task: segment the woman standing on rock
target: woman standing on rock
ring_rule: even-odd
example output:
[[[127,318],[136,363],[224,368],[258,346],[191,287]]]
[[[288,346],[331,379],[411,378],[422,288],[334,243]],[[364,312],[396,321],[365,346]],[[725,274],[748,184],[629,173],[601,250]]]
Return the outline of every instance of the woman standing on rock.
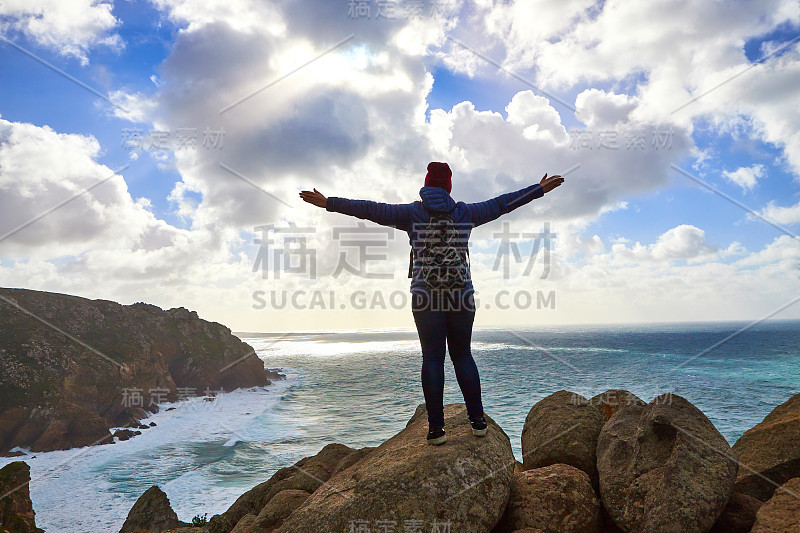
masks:
[[[488,427],[483,412],[479,374],[470,347],[475,312],[474,293],[468,262],[468,241],[471,229],[491,221],[543,195],[564,182],[560,175],[544,176],[540,183],[478,203],[455,202],[450,196],[452,173],[447,163],[431,162],[420,195],[422,200],[404,204],[391,204],[337,197],[326,197],[316,190],[299,192],[303,200],[316,206],[408,232],[412,249],[409,273],[411,278],[412,312],[419,336],[423,356],[421,378],[429,423],[428,442],[439,445],[446,441],[443,412],[444,360],[447,345],[474,435],[485,436]]]

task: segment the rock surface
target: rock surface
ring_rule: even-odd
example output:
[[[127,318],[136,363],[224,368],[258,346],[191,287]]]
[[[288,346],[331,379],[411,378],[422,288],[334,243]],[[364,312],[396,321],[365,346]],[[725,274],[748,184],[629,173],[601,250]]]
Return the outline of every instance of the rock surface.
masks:
[[[155,484],[142,494],[131,509],[119,533],[131,533],[146,530],[150,533],[162,533],[170,529],[187,525],[179,520],[171,506],[166,494]]]
[[[597,487],[598,477],[596,465],[596,448],[598,436],[605,420],[600,410],[582,396],[568,391],[563,390],[552,394],[536,403],[530,410],[526,418],[521,436],[522,442],[523,465],[526,470],[556,464],[565,464],[573,466],[587,473],[594,487]]]
[[[492,533],[502,533],[530,529],[544,533],[598,533],[600,529],[600,504],[594,492],[587,474],[583,471],[568,465],[556,464],[545,467],[528,470],[515,474],[511,483],[511,494],[503,516]]]
[[[426,531],[449,524],[450,531],[467,532],[487,532],[497,524],[508,501],[514,466],[514,459],[508,435],[487,415],[489,427],[485,437],[473,436],[464,403],[444,405],[445,428],[448,442],[438,446],[428,444],[425,439],[428,428],[425,406],[420,404],[404,429],[375,448],[351,466],[334,475],[287,518],[276,532],[349,531],[351,526],[356,530],[380,530],[382,523],[401,531],[413,524]]]
[[[762,501],[768,500],[778,486],[795,477],[800,477],[800,394],[796,394],[784,403],[776,407],[765,417],[763,421],[745,432],[732,447],[741,464],[735,487],[736,491],[749,495]]]
[[[793,478],[774,491],[774,495],[762,505],[756,515],[756,519],[751,533],[785,533],[790,532],[794,533],[800,531],[800,478]]]
[[[29,491],[30,469],[26,462],[16,461],[6,465],[0,469],[0,516],[0,531],[8,531],[14,533],[43,533],[42,529],[35,527],[35,513],[33,509]]]
[[[276,495],[283,491],[290,490],[300,490],[310,494],[328,480],[341,462],[355,454],[361,452],[340,444],[335,443],[326,445],[316,455],[306,457],[296,462],[293,466],[281,468],[272,475],[270,479],[258,485],[240,496],[228,510],[221,514],[213,516],[209,521],[209,530],[213,533],[229,533],[247,515],[258,517],[261,512]]]
[[[197,393],[268,385],[272,379],[286,377],[266,370],[263,363],[248,346],[220,324],[199,319],[196,313],[180,308],[165,311],[155,306],[142,303],[125,306],[105,300],[91,300],[67,295],[19,289],[0,289],[0,453],[19,446],[36,452],[114,442],[108,428],[139,425],[140,419],[158,410],[158,402],[177,400],[177,387]]]
[[[628,406],[620,410],[602,427],[597,446],[597,462],[602,503],[614,522],[625,531],[650,531],[684,533],[707,533],[722,512],[732,492],[738,468],[727,442],[703,413],[682,397],[675,395],[665,395],[656,398],[646,406]]]
[[[253,527],[256,531],[270,528],[274,528],[282,524],[285,519],[296,509],[306,501],[311,494],[306,491],[295,489],[287,489],[279,492],[273,497],[269,501],[264,507],[253,522]],[[241,520],[237,526],[241,525]]]
[[[647,405],[644,401],[629,391],[616,389],[612,390],[608,390],[593,397],[588,402],[600,409],[603,414],[605,421],[609,420],[620,408],[630,405]]]
[[[713,526],[709,533],[749,533],[753,527],[756,515],[763,502],[749,496],[734,491],[725,507],[722,513]]]
[[[231,533],[250,533],[255,531],[254,524],[258,516],[252,514],[248,514],[243,517],[231,531]]]

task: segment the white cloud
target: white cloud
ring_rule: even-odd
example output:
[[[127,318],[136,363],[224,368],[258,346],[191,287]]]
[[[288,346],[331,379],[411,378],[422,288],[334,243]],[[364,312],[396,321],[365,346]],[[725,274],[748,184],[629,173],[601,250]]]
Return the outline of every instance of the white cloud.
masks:
[[[123,170],[120,174],[96,161],[101,147],[94,137],[75,134],[60,134],[47,126],[39,127],[31,124],[10,122],[0,118],[0,194],[4,208],[0,213],[0,234],[5,236],[0,243],[0,253],[5,258],[32,259],[51,259],[71,257],[84,261],[94,255],[106,254],[126,263],[131,259],[120,256],[132,251],[151,251],[184,242],[188,233],[174,228],[152,215],[148,198],[133,199],[128,192]]]
[[[595,127],[612,126],[618,123],[625,123],[629,121],[630,113],[636,108],[637,98],[622,94],[609,93],[596,89],[587,89],[579,94],[576,99],[576,117],[590,128]]]
[[[656,242],[650,245],[643,245],[638,242],[629,248],[624,242],[618,242],[611,247],[612,251],[615,256],[625,260],[642,261],[669,261],[685,259],[694,259],[700,257],[706,257],[717,252],[719,247],[709,244],[706,240],[704,231],[692,225],[682,224],[663,233]]]
[[[766,207],[761,210],[759,214],[768,220],[773,221],[779,224],[795,224],[800,223],[800,202],[788,207],[778,206],[773,202],[770,202]]]
[[[573,150],[559,115],[548,99],[525,90],[515,94],[502,113],[477,110],[467,101],[448,110],[432,110],[430,123],[425,122],[426,98],[434,80],[417,56],[425,43],[410,47],[406,33],[441,43],[447,21],[423,20],[370,25],[359,37],[286,78],[280,77],[327,49],[360,22],[332,16],[343,6],[320,8],[311,15],[295,6],[279,15],[287,35],[275,36],[270,29],[254,31],[220,3],[204,3],[194,16],[181,2],[160,4],[188,26],[178,33],[170,55],[159,67],[158,81],[151,94],[117,92],[112,96],[132,113],[124,117],[170,132],[184,127],[225,129],[223,150],[188,150],[175,153],[175,164],[182,177],[168,197],[192,229],[173,237],[174,246],[143,231],[149,244],[131,248],[123,264],[99,248],[69,265],[73,276],[79,277],[107,269],[121,282],[141,290],[139,279],[160,275],[177,284],[182,293],[166,290],[157,295],[158,300],[182,301],[187,284],[194,281],[201,287],[229,283],[238,288],[238,306],[250,304],[246,287],[258,283],[249,266],[228,253],[250,242],[255,225],[292,223],[321,229],[308,243],[318,251],[319,270],[333,270],[340,250],[325,240],[331,225],[351,225],[354,221],[316,210],[298,201],[297,190],[314,186],[325,194],[403,203],[416,199],[429,160],[447,160],[454,171],[454,195],[458,200],[479,201],[538,182],[544,172],[561,173],[580,163],[557,193],[514,212],[510,219],[539,226],[542,219],[579,226],[605,212],[626,207],[629,196],[655,191],[669,181],[668,162],[676,161],[692,147],[687,131],[677,128],[670,150]],[[627,95],[594,91],[583,96],[579,105],[585,116],[629,126],[649,126],[628,120],[635,100]],[[407,245],[403,235],[397,235],[389,245],[390,257],[401,259],[395,284],[407,291],[405,276]],[[570,237],[575,253],[604,250],[601,238]],[[374,281],[352,280],[318,281],[317,285],[385,287]],[[221,114],[219,110],[277,81],[281,81]],[[498,228],[485,227],[476,232],[475,239],[485,238]],[[559,276],[566,276],[570,267],[560,263]],[[222,10],[220,16],[208,16],[209,9]],[[279,286],[296,287],[294,279]],[[223,170],[220,163],[234,170],[236,175]],[[149,216],[145,203],[136,205]]]
[[[733,9],[715,22],[716,6],[688,2],[680,9],[654,4],[664,15],[651,25],[635,9],[612,0],[599,12],[595,2],[476,2],[474,12],[460,8],[448,19],[369,21],[349,19],[346,3],[154,0],[172,21],[183,25],[149,93],[112,94],[131,113],[122,117],[173,132],[178,128],[225,129],[222,150],[186,150],[174,155],[181,178],[167,198],[192,229],[180,230],[155,218],[147,198],[132,199],[122,179],[112,178],[109,191],[84,195],[1,244],[2,256],[25,258],[0,268],[4,283],[127,301],[147,300],[163,306],[186,305],[241,330],[281,330],[412,325],[408,313],[326,313],[253,311],[252,292],[257,289],[351,291],[407,291],[407,238],[396,231],[386,249],[392,281],[330,275],[343,249],[332,241],[332,227],[353,226],[356,221],[303,204],[297,197],[298,189],[316,187],[326,195],[400,202],[416,200],[428,160],[447,160],[454,170],[454,198],[474,202],[538,182],[544,172],[555,174],[577,166],[557,191],[506,216],[509,223],[535,232],[548,220],[559,234],[549,280],[537,280],[535,287],[558,289],[558,311],[541,318],[543,322],[744,318],[774,306],[787,292],[786,278],[796,258],[792,242],[779,241],[729,264],[721,261],[748,253],[739,243],[711,244],[704,229],[680,223],[648,244],[583,235],[590,222],[668,184],[674,174],[669,167],[695,152],[688,116],[719,111],[707,101],[678,120],[667,113],[689,97],[685,84],[702,88],[743,65],[740,39],[792,14],[775,10],[761,22],[751,16],[778,5],[767,1]],[[503,113],[479,110],[468,100],[447,109],[432,109],[429,124],[424,119],[433,77],[427,65],[432,59],[473,73],[488,72],[485,61],[445,39],[445,30],[466,34],[486,25],[477,49],[490,52],[502,36],[509,66],[538,69],[537,82],[559,86],[579,80],[647,77],[637,89],[583,89],[576,98],[577,117],[590,129],[611,129],[621,135],[619,148],[573,147],[553,100],[523,89],[512,96]],[[49,129],[3,122],[19,142],[3,138],[0,155],[3,203],[16,208],[0,216],[4,228],[82,190],[111,170],[97,163],[99,147],[92,137],[58,134]],[[306,244],[317,252],[318,280],[298,276],[264,280],[252,269],[254,226],[291,223],[314,229]],[[476,286],[485,293],[531,288],[531,278],[506,280],[491,270],[494,254],[484,251],[474,256]],[[288,77],[280,78],[353,32],[357,37]],[[639,127],[649,135],[641,150],[625,146],[623,133]],[[650,144],[650,129],[672,126],[669,148]],[[497,222],[475,231],[475,243],[496,243]],[[714,22],[707,35],[687,25],[701,15]],[[479,320],[507,322],[507,316],[486,311]],[[730,304],[757,292],[747,310]],[[531,323],[531,316],[519,312],[514,319]],[[221,114],[223,108],[250,95],[242,103]],[[641,296],[663,294],[651,303]],[[734,37],[719,32],[726,23]]]
[[[723,171],[723,174],[729,181],[738,185],[745,190],[752,190],[756,185],[758,180],[766,176],[765,167],[759,163],[748,167],[741,167],[734,171]]]
[[[761,250],[752,253],[735,262],[736,266],[743,267],[761,266],[773,264],[781,264],[791,269],[792,265],[796,268],[800,267],[800,239],[795,238],[787,235],[781,235],[768,244]],[[800,275],[800,270],[795,273]]]
[[[286,25],[281,16],[281,12],[274,3],[254,0],[150,0],[155,6],[161,10],[176,24],[185,25],[187,31],[195,31],[207,24],[224,23],[237,31],[248,33],[262,32],[280,36],[286,32]]]
[[[88,64],[88,53],[91,48],[99,46],[107,46],[118,50],[125,45],[120,36],[113,32],[120,23],[112,14],[113,3],[97,0],[4,0],[0,5],[0,34],[10,39],[18,31],[40,44],[64,55],[78,58],[83,65]]]
[[[670,163],[677,162],[689,152],[692,142],[687,131],[676,126],[672,130],[669,147],[661,148],[651,142],[653,133],[665,128],[661,125],[619,121],[610,131],[618,133],[616,146],[600,146],[599,131],[594,131],[587,146],[571,143],[564,137],[564,129],[555,110],[545,98],[533,95],[532,91],[523,91],[514,96],[508,107],[508,119],[493,111],[479,111],[469,102],[459,103],[449,111],[432,109],[429,132],[430,144],[436,148],[438,160],[448,160],[454,169],[454,193],[469,201],[477,201],[488,196],[521,188],[540,179],[544,173],[561,174],[577,165],[577,169],[565,176],[565,183],[548,201],[536,203],[509,216],[516,218],[546,218],[552,220],[591,219],[602,213],[624,208],[631,197],[652,192],[666,185],[672,177]],[[601,116],[607,112],[607,98],[597,97],[583,99],[581,108],[587,116]],[[627,146],[625,139],[629,129],[643,131],[643,147]],[[526,114],[536,118],[538,126],[533,130],[526,130],[533,121]]]
[[[693,0],[659,0],[648,2],[645,9],[639,3],[613,0],[599,4],[593,1],[539,2],[513,0],[507,3],[479,2],[473,17],[466,19],[459,29],[471,37],[469,44],[480,52],[501,59],[504,67],[522,76],[528,75],[542,89],[568,89],[594,83],[633,84],[636,89],[637,106],[630,118],[639,122],[667,122],[690,128],[694,119],[704,117],[719,130],[730,130],[741,124],[763,141],[780,147],[800,180],[800,110],[795,104],[796,88],[800,82],[800,44],[771,42],[763,47],[764,57],[782,48],[779,54],[757,63],[748,60],[743,46],[750,40],[769,34],[783,24],[796,27],[800,22],[800,5],[794,0],[760,0],[746,3]],[[475,75],[496,78],[496,67],[478,60]]]
[[[530,140],[550,140],[554,145],[565,144],[569,138],[558,113],[549,103],[548,99],[541,96],[534,95],[533,91],[523,91],[514,95],[511,101],[506,107],[508,123],[520,127],[524,138]]]

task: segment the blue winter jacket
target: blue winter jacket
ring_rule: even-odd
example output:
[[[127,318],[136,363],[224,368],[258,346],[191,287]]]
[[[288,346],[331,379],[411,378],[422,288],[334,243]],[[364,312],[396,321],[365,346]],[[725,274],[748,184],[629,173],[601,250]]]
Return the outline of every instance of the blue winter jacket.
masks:
[[[404,204],[391,204],[365,200],[357,200],[338,197],[328,197],[326,210],[369,220],[384,226],[393,227],[407,232],[413,250],[420,250],[424,243],[419,234],[424,231],[432,213],[449,213],[459,232],[464,247],[466,250],[471,229],[491,221],[535,199],[543,196],[544,191],[538,183],[517,191],[501,195],[486,201],[474,203],[455,202],[445,189],[432,186],[425,186],[420,189],[419,193],[422,200]],[[428,291],[427,284],[422,278],[419,266],[414,264],[412,270],[411,292]],[[468,284],[462,291],[466,293],[474,292],[470,274]]]

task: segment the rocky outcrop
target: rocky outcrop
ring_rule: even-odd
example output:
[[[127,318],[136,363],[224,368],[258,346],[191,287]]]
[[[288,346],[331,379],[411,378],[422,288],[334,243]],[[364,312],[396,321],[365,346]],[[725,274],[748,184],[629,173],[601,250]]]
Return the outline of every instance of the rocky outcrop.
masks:
[[[154,485],[142,494],[131,509],[119,533],[131,533],[145,531],[152,533],[162,533],[170,529],[189,525],[180,521],[171,507],[168,497],[158,486]]]
[[[681,396],[665,395],[656,398],[646,406],[635,405],[622,408],[602,427],[597,446],[597,463],[602,503],[616,524],[626,531],[650,531],[684,533],[707,533],[722,512],[732,492],[737,470],[737,464],[725,439],[702,412]]]
[[[489,427],[485,437],[476,437],[472,433],[464,403],[445,405],[444,413],[447,442],[438,446],[429,445],[425,439],[428,427],[425,405],[420,405],[404,429],[365,455],[351,466],[334,475],[289,516],[275,532],[282,533],[321,531],[349,531],[351,526],[356,530],[374,530],[385,525],[400,530],[413,526],[426,531],[443,527],[460,532],[487,532],[498,523],[508,501],[515,462],[508,435],[487,415]]]
[[[614,410],[599,432],[596,448],[599,489],[594,489],[585,470],[561,462],[530,469],[513,458],[506,433],[487,415],[490,427],[486,437],[472,436],[464,404],[445,405],[447,443],[436,447],[426,443],[427,419],[424,405],[420,405],[403,429],[379,446],[355,449],[339,444],[328,444],[315,455],[304,458],[242,495],[227,511],[212,518],[206,527],[173,529],[169,533],[289,533],[313,531],[357,531],[477,531],[497,533],[641,533],[747,533],[800,531],[800,478],[787,482],[767,504],[732,490],[736,476],[735,456],[711,422],[687,400],[675,395],[663,395],[646,404],[626,391],[608,391],[589,400],[562,390],[538,404],[540,413],[555,414],[560,424],[567,423],[572,404],[591,407],[604,420],[607,405]],[[575,410],[576,420],[595,420],[590,411]],[[573,451],[577,445],[565,440],[564,446]]]
[[[745,432],[732,447],[741,464],[735,486],[735,490],[763,501],[770,499],[776,488],[791,479],[800,476],[800,394],[796,394],[770,412],[763,421]]]
[[[556,464],[565,464],[573,466],[587,473],[594,487],[597,487],[598,478],[595,455],[598,436],[605,420],[601,410],[591,404],[584,396],[563,390],[552,394],[536,403],[530,410],[526,418],[521,437],[523,464],[526,470]]]
[[[757,513],[754,525],[751,531],[753,533],[783,533],[800,531],[800,478],[793,478],[774,491],[774,495],[762,505]]]
[[[560,464],[524,471],[514,475],[511,484],[511,494],[503,516],[492,533],[508,533],[529,528],[542,533],[598,533],[600,529],[600,505],[586,473],[572,466]]]
[[[125,306],[105,300],[90,300],[73,296],[19,289],[0,289],[0,450],[0,454],[16,446],[43,451],[114,442],[108,428],[139,425],[140,419],[158,410],[158,402],[178,400],[178,387],[183,396],[230,390],[241,387],[266,386],[274,379],[286,376],[267,370],[252,349],[220,324],[200,319],[196,313],[179,307],[165,311],[155,306],[142,303]]]
[[[42,529],[35,527],[35,513],[33,509],[29,491],[30,469],[26,462],[16,461],[5,465],[0,471],[0,531],[15,533],[43,533]]]

